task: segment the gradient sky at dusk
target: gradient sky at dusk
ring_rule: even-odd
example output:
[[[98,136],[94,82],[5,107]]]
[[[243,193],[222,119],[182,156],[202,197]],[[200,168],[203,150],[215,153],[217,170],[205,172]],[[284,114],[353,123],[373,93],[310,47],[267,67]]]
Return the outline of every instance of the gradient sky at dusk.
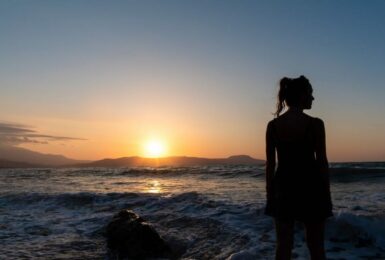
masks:
[[[143,143],[149,138],[158,138],[167,142],[169,155],[184,155],[214,157],[223,157],[235,154],[247,154],[264,159],[264,139],[266,123],[273,118],[279,79],[284,76],[296,77],[302,74],[309,78],[314,88],[315,103],[309,114],[323,119],[326,126],[329,161],[352,161],[385,160],[385,1],[378,1],[200,1],[58,1],[0,1],[0,141],[42,152],[59,154],[78,159],[98,159],[106,157],[141,155]],[[30,131],[36,135],[10,139],[10,125]]]

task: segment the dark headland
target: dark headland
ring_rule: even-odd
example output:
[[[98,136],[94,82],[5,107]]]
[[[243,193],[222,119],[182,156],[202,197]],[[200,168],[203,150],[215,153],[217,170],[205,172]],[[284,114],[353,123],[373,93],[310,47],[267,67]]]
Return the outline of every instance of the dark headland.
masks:
[[[21,148],[19,149],[13,149],[13,153],[2,151],[0,150],[0,168],[36,168],[59,167],[151,167],[174,166],[178,167],[185,166],[199,166],[222,165],[263,165],[265,160],[256,159],[246,155],[238,155],[225,158],[209,158],[180,156],[175,156],[156,158],[147,158],[136,156],[116,158],[110,158],[93,161],[81,161],[70,159],[60,155],[43,154]]]
[[[145,158],[136,156],[132,157],[125,157],[114,159],[105,159],[92,162],[88,163],[78,164],[75,166],[80,167],[142,167],[140,166],[149,167],[172,166],[199,166],[222,165],[264,165],[264,160],[255,159],[247,155],[238,155],[236,156],[231,156],[227,158],[206,158],[196,157],[178,156],[155,158]]]

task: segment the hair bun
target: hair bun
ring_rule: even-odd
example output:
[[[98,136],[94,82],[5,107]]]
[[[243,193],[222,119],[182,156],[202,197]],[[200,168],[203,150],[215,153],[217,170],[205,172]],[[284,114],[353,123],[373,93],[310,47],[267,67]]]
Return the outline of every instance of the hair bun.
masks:
[[[280,89],[283,90],[287,89],[288,87],[288,86],[292,80],[293,79],[291,79],[287,77],[283,77],[280,81]]]

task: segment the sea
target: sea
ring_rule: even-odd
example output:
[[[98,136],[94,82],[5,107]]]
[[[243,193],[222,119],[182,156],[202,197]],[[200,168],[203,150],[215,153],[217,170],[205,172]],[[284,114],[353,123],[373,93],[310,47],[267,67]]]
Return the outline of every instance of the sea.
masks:
[[[183,253],[179,259],[226,259],[230,260],[249,259],[274,259],[275,247],[275,233],[273,219],[263,214],[266,200],[264,166],[218,165],[217,166],[138,168],[52,168],[30,169],[0,169],[0,259],[111,259],[104,236],[105,228],[114,215],[123,209],[130,209],[149,222],[166,241],[175,248],[181,249]],[[327,220],[325,243],[328,259],[385,259],[385,163],[336,163],[331,165],[331,187],[334,216]],[[310,259],[307,248],[302,224],[296,222],[293,259]]]

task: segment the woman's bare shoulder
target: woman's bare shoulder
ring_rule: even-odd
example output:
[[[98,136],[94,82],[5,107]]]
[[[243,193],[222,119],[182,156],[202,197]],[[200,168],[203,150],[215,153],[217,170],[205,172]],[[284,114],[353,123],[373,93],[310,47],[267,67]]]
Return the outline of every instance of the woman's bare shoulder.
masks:
[[[278,118],[275,118],[271,120],[267,123],[267,128],[271,128],[276,120]]]
[[[315,117],[311,117],[314,123],[317,124],[324,124],[323,120],[321,118]]]
[[[324,124],[323,120],[317,117],[308,116],[312,123],[312,124],[315,128],[315,129],[319,130],[323,130],[324,128]]]

